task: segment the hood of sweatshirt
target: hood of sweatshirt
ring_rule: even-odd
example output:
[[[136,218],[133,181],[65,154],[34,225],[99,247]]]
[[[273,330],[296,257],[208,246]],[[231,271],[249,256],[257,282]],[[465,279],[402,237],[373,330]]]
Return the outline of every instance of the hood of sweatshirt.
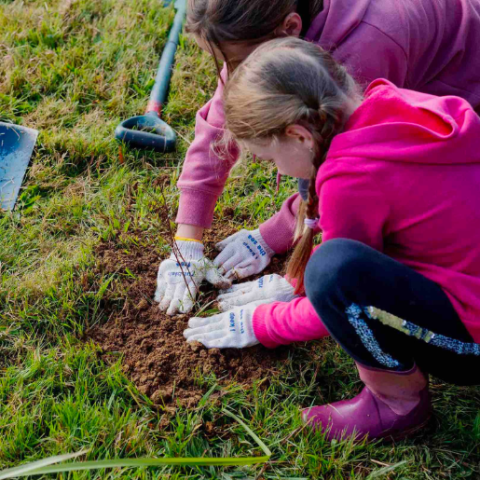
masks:
[[[370,84],[366,91],[364,100],[347,122],[344,132],[336,136],[332,143],[328,158],[351,157],[361,157],[385,161],[444,165],[480,163],[480,118],[474,111],[470,104],[461,98],[452,96],[438,97],[395,87],[390,81],[379,79]]]
[[[308,30],[305,36],[306,39],[317,43],[321,42],[325,48],[334,48],[342,43],[348,36],[362,21],[372,1],[373,0],[356,0],[353,2],[350,0],[324,0],[324,8],[313,21]]]

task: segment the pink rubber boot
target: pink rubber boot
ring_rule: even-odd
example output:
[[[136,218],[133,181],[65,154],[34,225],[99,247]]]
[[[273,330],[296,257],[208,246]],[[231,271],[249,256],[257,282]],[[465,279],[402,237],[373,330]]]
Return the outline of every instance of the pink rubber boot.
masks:
[[[377,439],[389,437],[393,439],[400,439],[415,432],[425,426],[431,415],[431,405],[427,379],[416,366],[412,370],[405,372],[396,372],[357,365],[361,380],[367,385],[360,394],[352,400],[342,401],[318,407],[312,407],[303,411],[303,420],[314,428],[325,431],[328,439],[339,439],[343,436],[355,436],[360,439],[368,435],[369,439]]]

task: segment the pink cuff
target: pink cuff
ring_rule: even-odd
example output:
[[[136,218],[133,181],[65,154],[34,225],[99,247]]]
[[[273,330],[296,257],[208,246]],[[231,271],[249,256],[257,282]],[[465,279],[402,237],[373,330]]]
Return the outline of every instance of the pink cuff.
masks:
[[[214,211],[217,199],[218,196],[197,190],[182,189],[179,202],[179,206],[176,219],[176,224],[184,224],[197,226],[205,228],[210,228],[212,224]]]
[[[268,348],[272,349],[282,345],[272,340],[268,332],[265,319],[271,315],[266,311],[271,307],[271,303],[258,306],[254,311],[253,318],[253,327],[254,333],[258,341],[263,345]]]
[[[293,244],[293,240],[294,232],[287,223],[286,225],[278,212],[268,220],[260,225],[259,228],[262,237],[269,247],[277,254],[281,254],[286,252],[292,248]]]

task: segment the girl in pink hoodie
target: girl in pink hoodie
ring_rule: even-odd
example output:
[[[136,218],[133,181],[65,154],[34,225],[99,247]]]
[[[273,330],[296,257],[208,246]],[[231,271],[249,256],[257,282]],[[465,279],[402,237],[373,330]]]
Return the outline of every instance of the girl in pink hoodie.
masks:
[[[480,120],[469,103],[457,96],[439,97],[398,88],[383,78],[372,82],[362,98],[351,76],[319,47],[301,40],[289,38],[271,41],[258,49],[238,68],[227,85],[225,96],[226,124],[234,138],[259,157],[273,160],[281,173],[309,180],[306,216],[299,219],[301,236],[288,268],[288,277],[297,279],[295,292],[285,279],[270,275],[222,294],[220,307],[227,311],[211,318],[192,318],[185,333],[187,341],[198,340],[209,348],[240,347],[261,343],[267,347],[324,337],[326,329],[355,361],[365,388],[354,400],[309,409],[303,413],[305,421],[326,431],[329,438],[339,438],[342,433],[399,438],[420,428],[429,420],[431,408],[427,377],[428,373],[455,384],[480,384]],[[313,238],[317,229],[321,229],[323,244],[312,254]]]
[[[398,86],[437,95],[459,95],[480,110],[480,0],[207,0],[189,0],[187,28],[204,48],[213,53],[219,61],[225,60],[231,71],[260,44],[275,37],[301,36],[332,52],[335,58],[343,63],[363,88],[376,78],[386,78]],[[202,235],[204,229],[211,226],[215,204],[222,191],[230,170],[238,157],[238,148],[230,148],[228,155],[218,156],[212,146],[223,133],[224,117],[222,94],[227,74],[225,69],[214,98],[198,112],[194,141],[189,149],[178,185],[181,192],[178,215],[177,247],[193,273],[188,288],[183,281],[182,268],[173,257],[163,262],[159,270],[156,298],[160,303],[160,308],[170,314],[190,311],[200,284],[205,278],[216,285],[225,285],[228,281],[262,272],[274,254],[286,252],[292,246],[296,212],[300,203],[299,194],[295,195],[286,202],[279,213],[253,231],[242,231],[220,243],[219,248],[223,250],[212,265],[203,255]],[[214,268],[218,266],[227,279],[222,278]]]

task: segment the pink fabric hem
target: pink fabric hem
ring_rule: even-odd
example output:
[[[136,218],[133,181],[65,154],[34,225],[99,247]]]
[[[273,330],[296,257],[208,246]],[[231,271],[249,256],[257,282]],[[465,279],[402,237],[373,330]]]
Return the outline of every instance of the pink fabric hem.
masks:
[[[267,244],[276,254],[281,254],[289,250],[291,246],[292,240],[292,232],[289,232],[287,229],[281,228],[285,226],[276,222],[270,221],[275,217],[273,217],[269,220],[268,220],[259,226],[260,233]]]
[[[192,225],[206,228],[210,228],[212,224],[213,214],[218,196],[197,190],[192,190],[182,189],[179,206],[175,223],[180,224]]]
[[[256,308],[253,315],[253,329],[256,337],[259,342],[264,346],[268,348],[273,349],[281,345],[273,341],[268,333],[266,321],[270,318],[270,313],[267,311],[270,306],[269,304],[264,304],[266,305],[261,305]]]

